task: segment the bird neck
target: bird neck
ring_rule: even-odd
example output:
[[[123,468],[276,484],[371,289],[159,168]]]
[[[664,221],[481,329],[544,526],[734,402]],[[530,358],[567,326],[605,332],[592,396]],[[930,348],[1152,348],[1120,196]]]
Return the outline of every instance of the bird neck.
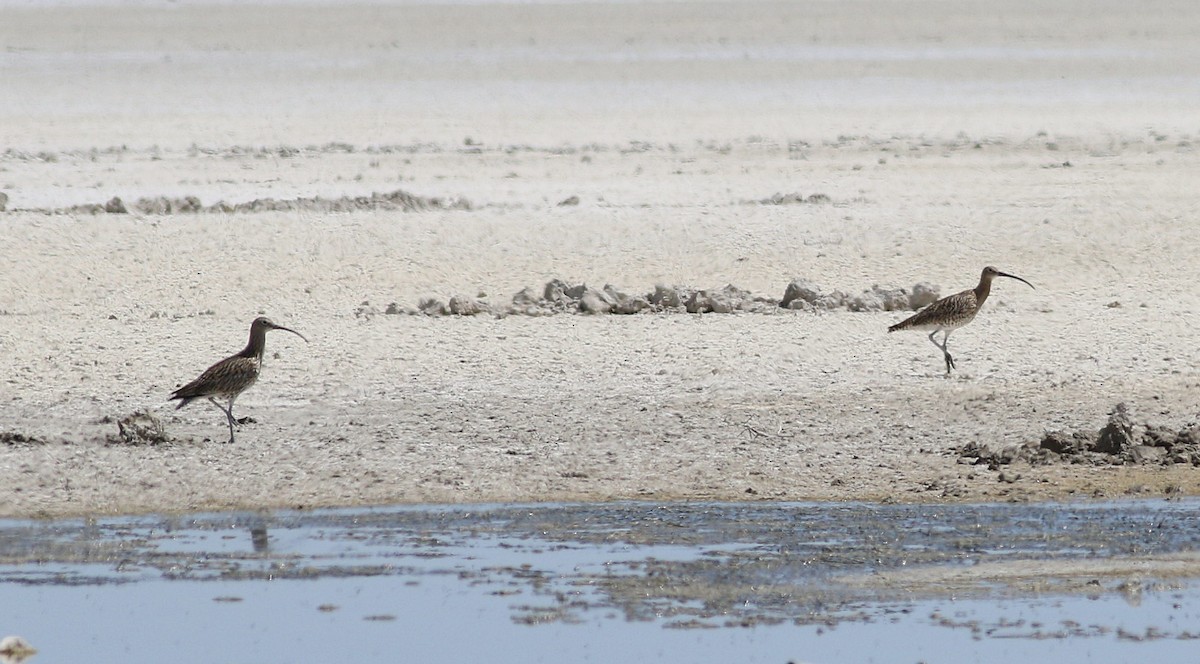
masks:
[[[265,349],[266,328],[254,326],[251,330],[248,344],[239,355],[243,357],[252,358],[261,362]]]
[[[977,306],[982,306],[983,302],[986,300],[990,293],[991,284],[992,280],[986,276],[981,278],[979,283],[974,290]]]

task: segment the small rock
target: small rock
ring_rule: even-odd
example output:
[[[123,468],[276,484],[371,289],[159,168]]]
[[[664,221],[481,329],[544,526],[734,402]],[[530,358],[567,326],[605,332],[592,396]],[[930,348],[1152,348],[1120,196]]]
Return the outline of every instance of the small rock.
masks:
[[[65,209],[66,212],[70,214],[86,214],[97,215],[105,212],[104,206],[97,204],[85,204],[70,207]]]
[[[542,299],[549,302],[556,303],[560,303],[566,301],[565,290],[570,287],[564,282],[558,279],[553,279],[546,283],[543,289]]]
[[[535,290],[531,287],[526,287],[514,295],[512,299],[512,304],[519,306],[539,305],[541,301]]]
[[[730,299],[731,303],[736,303],[736,309],[743,311],[762,313],[770,313],[775,309],[777,305],[776,301],[771,298],[754,296],[751,292],[732,285],[728,285],[723,289],[723,293]]]
[[[1021,446],[1010,446],[1003,449],[998,453],[996,458],[999,463],[1004,464],[1010,464],[1019,459],[1021,455]]]
[[[761,199],[758,203],[766,205],[779,205],[800,204],[805,202],[804,195],[793,192],[788,194],[776,193],[765,199]]]
[[[1007,471],[1001,471],[998,476],[998,480],[1003,483],[1007,483],[1011,484],[1017,482],[1021,478],[1021,474]]]
[[[167,197],[145,198],[139,199],[134,203],[134,207],[143,214],[166,215],[177,213],[197,213],[203,211],[203,206],[198,198],[194,196],[184,196],[186,197],[172,199]]]
[[[700,290],[695,292],[689,297],[684,306],[688,313],[706,313],[714,311],[712,299],[705,290]]]
[[[561,207],[568,206],[576,206],[580,204],[580,199],[577,195],[573,195],[559,202],[557,206]]]
[[[452,296],[449,301],[448,307],[451,314],[463,316],[473,316],[488,311],[487,305],[475,299],[459,296]]]
[[[802,194],[795,192],[785,194],[781,193],[776,193],[768,198],[762,199],[756,202],[765,205],[819,204],[828,203],[832,201],[828,195],[821,193],[812,194],[806,197]]]
[[[1168,451],[1163,448],[1144,445],[1134,445],[1129,450],[1130,456],[1134,462],[1140,464],[1161,463],[1166,459]]]
[[[820,309],[829,310],[845,307],[850,297],[846,293],[836,290],[828,294],[820,296],[813,304],[816,308]]]
[[[171,442],[171,438],[166,432],[162,422],[147,411],[139,410],[117,421],[118,433],[116,438],[109,437],[109,442],[135,445],[148,444],[159,444]]]
[[[1078,432],[1071,434],[1056,431],[1045,434],[1040,444],[1040,448],[1062,455],[1070,455],[1084,452],[1094,445],[1094,439],[1086,434]]]
[[[750,293],[732,285],[728,285],[719,291],[701,290],[695,292],[689,297],[684,306],[689,313],[730,313],[742,309],[749,303],[754,302]]]
[[[1180,430],[1177,435],[1174,445],[1184,447],[1196,447],[1200,446],[1200,425],[1193,425],[1188,428]]]
[[[908,308],[910,299],[907,291],[901,288],[886,289],[874,284],[869,291],[865,291],[860,295],[850,299],[847,306],[852,311],[889,311],[904,310]]]
[[[782,308],[796,308],[790,305],[798,299],[810,305],[814,305],[823,295],[819,287],[812,282],[804,279],[794,279],[787,285],[783,298],[778,305]]]
[[[418,303],[417,309],[423,314],[429,316],[442,316],[448,314],[449,310],[446,304],[435,298],[422,298]]]
[[[645,296],[631,296],[621,291],[610,285],[606,285],[603,290],[612,303],[612,313],[627,315],[634,314],[650,308],[651,306],[649,299]]]
[[[576,285],[570,286],[564,289],[564,294],[573,300],[579,300],[589,289],[586,284],[581,283]]]
[[[546,284],[543,290],[543,300],[552,305],[565,309],[572,309],[577,308],[579,300],[587,289],[586,284],[570,285],[558,279],[553,279]]]
[[[913,286],[912,292],[909,296],[909,301],[908,305],[911,310],[917,310],[929,305],[938,299],[940,294],[940,288],[927,282],[919,282]]]
[[[662,309],[676,309],[682,306],[690,297],[692,293],[690,289],[674,286],[656,285],[654,291],[649,298],[651,304]]]
[[[1110,413],[1108,423],[1100,432],[1099,437],[1092,451],[1116,455],[1120,454],[1134,445],[1133,424],[1128,412],[1127,406],[1123,402],[1117,404]]]
[[[355,309],[354,314],[356,318],[370,318],[380,313],[377,307],[370,305],[368,301],[364,301]]]
[[[105,212],[111,214],[126,214],[128,211],[122,200],[118,197],[114,197],[105,204]]]
[[[885,308],[884,303],[880,297],[875,293],[868,291],[852,298],[847,304],[847,308],[853,312],[866,312],[883,311]]]
[[[601,291],[593,289],[587,289],[579,299],[579,310],[584,313],[591,314],[606,314],[611,312],[612,308],[612,303],[608,301],[607,296]]]
[[[882,303],[885,311],[899,311],[909,309],[911,298],[907,291],[902,288],[893,288],[889,289],[874,285],[871,292],[875,294]]]

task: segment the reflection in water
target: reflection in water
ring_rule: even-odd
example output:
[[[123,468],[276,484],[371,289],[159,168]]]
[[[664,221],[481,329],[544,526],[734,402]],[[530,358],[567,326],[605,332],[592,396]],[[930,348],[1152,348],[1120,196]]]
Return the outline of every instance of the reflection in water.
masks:
[[[37,650],[30,645],[26,640],[19,636],[7,636],[0,640],[0,664],[21,664],[37,653]]]
[[[269,540],[266,525],[256,525],[250,527],[251,540],[254,553],[267,553],[269,550]]]

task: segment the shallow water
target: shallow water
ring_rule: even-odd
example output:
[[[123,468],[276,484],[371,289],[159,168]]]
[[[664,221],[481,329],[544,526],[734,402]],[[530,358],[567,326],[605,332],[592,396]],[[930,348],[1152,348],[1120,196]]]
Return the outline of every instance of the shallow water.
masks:
[[[40,652],[30,662],[191,661],[292,662],[307,658],[335,661],[762,661],[766,662],[1046,660],[1058,656],[1097,662],[1191,658],[1200,637],[1200,528],[1196,527],[1200,501],[1092,504],[893,506],[850,504],[740,504],[630,503],[567,505],[405,507],[303,512],[0,522],[0,632],[25,636]]]

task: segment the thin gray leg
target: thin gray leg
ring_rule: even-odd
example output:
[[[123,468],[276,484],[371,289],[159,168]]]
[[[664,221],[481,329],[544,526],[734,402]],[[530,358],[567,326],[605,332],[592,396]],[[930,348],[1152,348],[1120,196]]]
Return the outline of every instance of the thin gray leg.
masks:
[[[234,425],[236,420],[232,414],[232,408],[237,395],[231,396],[228,404],[227,413],[230,429],[230,444],[234,443]]]
[[[951,369],[955,368],[955,363],[947,348],[948,338],[951,330],[945,330],[938,328],[931,332],[928,337],[935,346],[943,352],[944,358],[946,365],[946,376],[950,375]],[[944,332],[943,341],[939,344],[935,337],[940,332]]]
[[[949,376],[952,369],[956,368],[954,360],[947,348],[950,330],[946,330],[944,334],[942,346],[942,350],[943,350],[947,368],[947,376]]]
[[[213,397],[209,397],[209,401],[219,409],[222,413],[226,415],[229,428],[230,436],[229,442],[231,445],[234,441],[234,420],[231,412],[233,401],[231,398],[228,408],[221,406]]]

